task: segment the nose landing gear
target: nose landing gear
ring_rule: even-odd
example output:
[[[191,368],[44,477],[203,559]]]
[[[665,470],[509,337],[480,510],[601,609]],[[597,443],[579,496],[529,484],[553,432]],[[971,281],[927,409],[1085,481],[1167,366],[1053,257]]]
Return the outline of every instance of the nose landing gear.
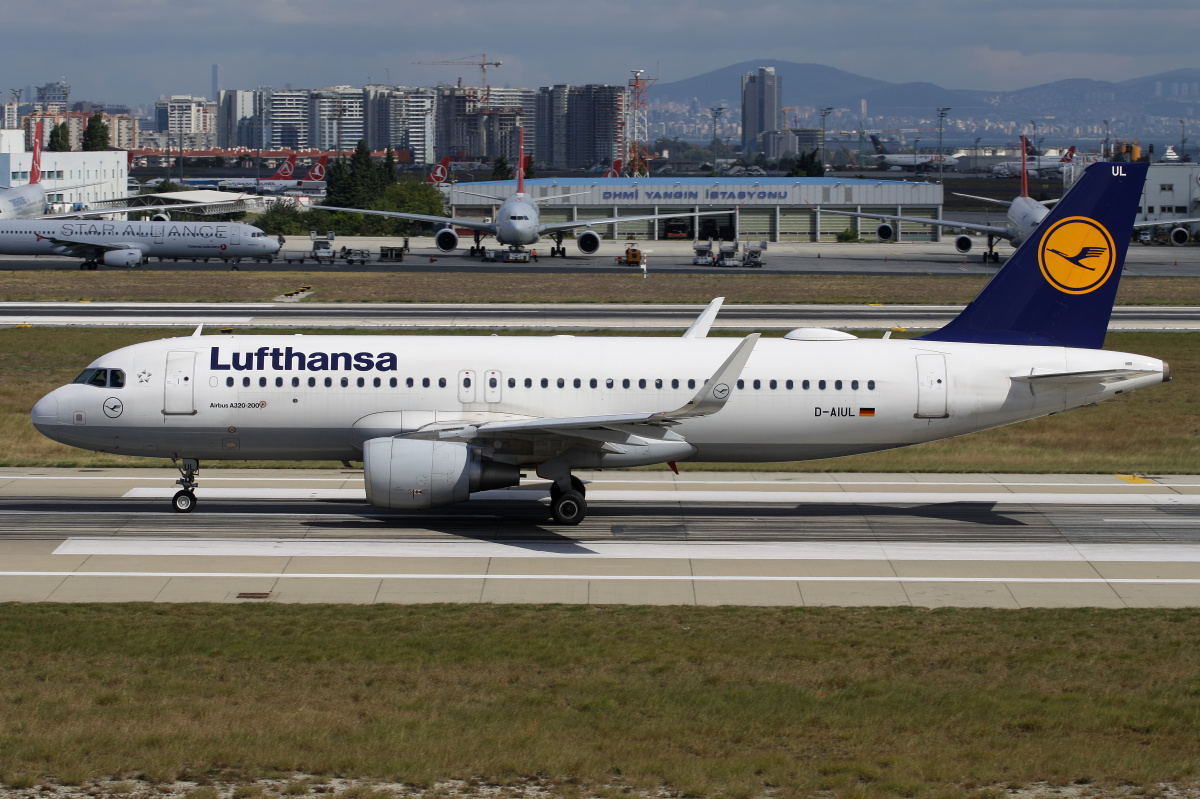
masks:
[[[195,490],[198,485],[194,478],[198,474],[199,468],[198,460],[185,458],[178,462],[173,455],[172,462],[176,465],[182,477],[175,482],[183,488],[172,497],[172,506],[177,513],[187,513],[192,511],[196,505]]]

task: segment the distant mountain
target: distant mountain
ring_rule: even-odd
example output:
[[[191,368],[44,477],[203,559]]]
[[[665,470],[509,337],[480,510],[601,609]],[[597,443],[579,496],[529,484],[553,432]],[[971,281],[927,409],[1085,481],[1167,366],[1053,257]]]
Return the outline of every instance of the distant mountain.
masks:
[[[782,106],[839,107],[856,113],[865,98],[870,116],[915,117],[929,118],[936,107],[951,107],[955,116],[1015,120],[1038,118],[1094,125],[1104,119],[1123,119],[1125,128],[1140,124],[1138,117],[1200,116],[1200,69],[1181,69],[1118,82],[1078,79],[1059,80],[1013,91],[1000,92],[966,89],[947,89],[932,83],[897,83],[866,77],[823,65],[765,59],[743,62],[680,81],[656,84],[650,92],[650,101],[697,102],[701,109],[720,103],[739,110],[741,77],[767,65],[774,67],[782,82]]]
[[[783,106],[802,105],[824,106],[842,102],[845,97],[860,97],[870,92],[892,86],[889,82],[860,76],[828,66],[765,59],[739,63],[694,77],[669,83],[659,83],[652,87],[650,97],[656,101],[689,103],[695,98],[703,108],[720,103],[741,103],[741,76],[757,71],[759,67],[774,67],[783,82]]]

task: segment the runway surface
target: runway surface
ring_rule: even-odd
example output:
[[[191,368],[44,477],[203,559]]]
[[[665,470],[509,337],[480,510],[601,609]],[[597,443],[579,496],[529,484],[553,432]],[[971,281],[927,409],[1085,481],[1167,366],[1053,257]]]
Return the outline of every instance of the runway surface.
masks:
[[[549,328],[560,330],[628,329],[635,330],[686,330],[703,310],[703,305],[631,304],[468,304],[398,303],[128,303],[0,302],[0,325],[193,327],[202,324],[212,327],[380,329],[481,329],[510,330]],[[927,330],[941,327],[961,311],[963,306],[905,305],[794,305],[730,304],[723,306],[713,327],[730,329],[787,330],[799,327],[825,327],[861,330]],[[1200,306],[1116,306],[1111,317],[1109,330],[1184,331],[1200,329]]]
[[[1200,476],[1144,477],[1129,475],[981,475],[607,472],[579,474],[588,484],[589,517],[577,528],[550,525],[543,482],[479,495],[464,505],[418,512],[388,511],[365,504],[361,472],[353,470],[209,470],[201,473],[197,511],[187,515],[169,511],[173,475],[168,470],[24,469],[0,469],[0,601],[437,602],[652,604],[1181,607],[1200,605]]]

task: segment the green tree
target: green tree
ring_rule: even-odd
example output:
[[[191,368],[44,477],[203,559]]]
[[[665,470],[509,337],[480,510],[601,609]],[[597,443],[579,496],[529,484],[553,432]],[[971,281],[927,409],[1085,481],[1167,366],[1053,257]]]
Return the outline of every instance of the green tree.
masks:
[[[104,122],[103,117],[99,112],[89,117],[83,136],[82,147],[83,151],[103,151],[109,148],[110,133],[108,124]]]
[[[308,225],[305,215],[294,202],[279,200],[268,203],[265,212],[256,219],[256,225],[267,234],[274,236],[282,234],[286,236],[307,234],[311,229]]]
[[[49,139],[46,145],[46,150],[53,152],[66,152],[71,150],[69,126],[64,122],[52,127],[50,132]]]
[[[492,176],[492,180],[501,181],[513,180],[514,176],[514,172],[505,156],[499,156],[493,161]]]
[[[381,188],[385,189],[396,182],[397,178],[395,152],[390,143],[386,148],[384,158],[379,167]]]
[[[524,173],[525,179],[534,179],[536,176],[536,171],[534,166],[532,156],[526,156],[526,167]]]

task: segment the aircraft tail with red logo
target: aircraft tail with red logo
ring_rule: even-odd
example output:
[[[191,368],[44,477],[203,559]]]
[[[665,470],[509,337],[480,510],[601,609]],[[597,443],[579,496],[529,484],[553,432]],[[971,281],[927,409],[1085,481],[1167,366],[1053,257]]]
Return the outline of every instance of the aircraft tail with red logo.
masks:
[[[42,151],[42,127],[43,123],[40,119],[36,124],[34,137],[32,162],[30,172],[29,185],[33,185],[40,182],[40,167]]]
[[[449,156],[445,156],[431,170],[426,181],[439,185],[446,183],[449,178],[450,172],[450,164],[451,160]]]
[[[619,159],[614,161],[611,167],[605,173],[604,177],[609,178],[613,178],[620,177],[623,169],[623,161]]]
[[[308,181],[325,181],[326,177],[328,159],[328,155],[322,155],[310,168],[303,180]]]
[[[296,155],[293,153],[288,156],[286,161],[278,167],[277,171],[266,180],[281,180],[285,181],[294,179],[295,168],[296,164]]]
[[[1068,150],[1060,160],[1060,163],[1069,163],[1073,161],[1074,157],[1075,150],[1075,146],[1071,146]]]

